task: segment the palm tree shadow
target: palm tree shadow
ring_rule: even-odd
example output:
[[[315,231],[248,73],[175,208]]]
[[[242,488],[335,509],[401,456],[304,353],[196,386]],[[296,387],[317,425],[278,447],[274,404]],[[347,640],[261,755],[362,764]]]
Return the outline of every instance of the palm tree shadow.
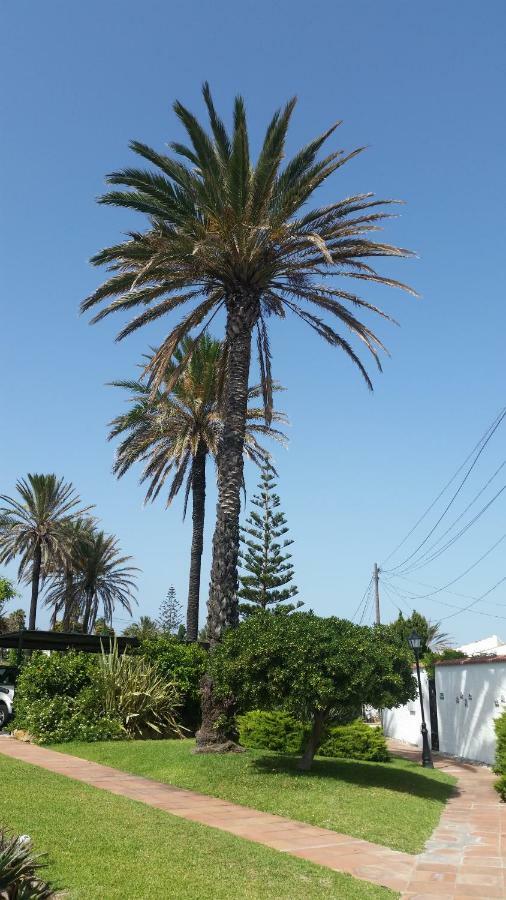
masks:
[[[430,777],[421,769],[418,771],[412,767],[400,768],[391,764],[343,759],[333,759],[315,758],[310,772],[302,772],[297,769],[298,757],[286,755],[266,756],[252,760],[252,766],[264,774],[284,774],[295,778],[324,779],[331,781],[344,782],[368,789],[378,787],[416,796],[425,799],[434,800],[445,803],[448,799],[458,793],[456,786]]]

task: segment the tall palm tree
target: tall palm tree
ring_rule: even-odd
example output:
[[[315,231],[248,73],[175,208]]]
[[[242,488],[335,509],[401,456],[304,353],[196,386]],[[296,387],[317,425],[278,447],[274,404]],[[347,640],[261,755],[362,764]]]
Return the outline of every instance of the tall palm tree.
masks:
[[[66,523],[82,515],[85,509],[78,509],[81,501],[72,484],[53,474],[28,474],[26,478],[20,479],[16,484],[18,497],[0,496],[0,500],[6,505],[0,509],[0,562],[8,562],[19,556],[20,560],[18,572],[19,578],[29,577],[31,582],[31,598],[28,629],[35,629],[38,599],[42,574],[57,563],[62,564],[71,551],[71,541]]]
[[[410,289],[378,272],[370,262],[379,257],[406,257],[409,251],[368,237],[387,216],[390,202],[376,199],[370,194],[359,194],[310,210],[306,206],[319,186],[363,148],[348,154],[336,150],[319,160],[319,151],[338,126],[334,125],[284,162],[286,138],[295,99],[272,117],[256,162],[251,161],[245,107],[241,96],[235,99],[233,126],[230,134],[215,109],[207,83],[202,89],[210,123],[209,131],[179,101],[173,106],[191,144],[171,143],[172,155],[160,153],[139,141],[132,142],[131,149],[155,168],[126,168],[109,176],[108,184],[121,186],[102,197],[100,202],[146,214],[147,228],[94,255],[93,264],[107,266],[112,274],[82,305],[83,311],[102,305],[93,323],[116,311],[128,311],[140,306],[142,311],[118,333],[119,339],[185,305],[191,309],[164,340],[148,366],[153,392],[162,381],[167,363],[182,338],[197,330],[194,342],[221,309],[225,314],[226,361],[223,396],[223,432],[218,458],[218,503],[214,540],[207,629],[211,643],[219,641],[225,628],[238,623],[237,577],[240,501],[252,336],[256,334],[267,424],[272,410],[270,355],[267,323],[271,314],[284,318],[292,312],[331,345],[343,350],[358,368],[370,388],[371,379],[352,344],[324,318],[330,318],[364,344],[379,368],[383,342],[353,311],[373,313],[387,320],[391,317],[344,285],[343,278]]]
[[[185,368],[170,390],[173,374],[190,350],[190,338],[184,339],[168,364],[163,381],[152,399],[150,388],[139,381],[117,381],[112,384],[130,391],[131,410],[113,419],[109,438],[124,436],[117,452],[114,470],[119,478],[135,463],[141,461],[145,465],[140,481],[149,483],[145,501],[153,500],[158,496],[168,477],[172,478],[167,499],[168,506],[185,483],[184,516],[186,512],[190,493],[192,497],[192,522],[193,526],[188,593],[186,634],[188,641],[196,641],[198,637],[201,570],[205,520],[206,464],[208,456],[216,458],[223,424],[220,414],[220,362],[224,348],[220,341],[203,334],[194,350]],[[258,435],[267,436],[284,444],[286,438],[280,431],[264,423],[262,409],[248,406],[244,453],[260,466],[270,457],[258,442]],[[273,421],[287,423],[284,413],[272,412]],[[248,393],[251,400],[258,396],[260,388],[251,388]]]

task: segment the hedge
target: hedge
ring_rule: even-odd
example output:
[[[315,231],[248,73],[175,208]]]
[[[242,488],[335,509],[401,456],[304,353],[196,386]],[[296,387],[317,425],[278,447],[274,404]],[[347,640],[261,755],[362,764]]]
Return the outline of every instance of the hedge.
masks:
[[[500,776],[494,786],[503,801],[506,801],[506,711],[500,717],[496,719],[494,725],[497,739],[494,772]]]
[[[253,749],[263,749],[285,753],[296,754],[301,752],[308,734],[308,728],[283,711],[269,711],[254,710],[238,717],[239,738],[242,745]],[[317,753],[320,756],[378,761],[388,761],[389,757],[385,738],[380,728],[374,728],[360,721],[356,721],[350,724],[333,726],[329,729]]]

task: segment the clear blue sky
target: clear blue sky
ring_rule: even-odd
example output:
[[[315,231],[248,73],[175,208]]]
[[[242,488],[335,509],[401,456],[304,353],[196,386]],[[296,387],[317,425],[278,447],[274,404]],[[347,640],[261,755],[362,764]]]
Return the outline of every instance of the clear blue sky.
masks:
[[[138,612],[154,615],[171,582],[184,604],[191,523],[181,524],[181,503],[145,507],[135,473],[117,483],[111,474],[113,447],[106,442],[106,423],[122,409],[123,397],[105,384],[115,378],[131,377],[142,353],[163,334],[159,327],[115,345],[120,318],[90,328],[77,306],[101,279],[86,261],[94,251],[112,242],[133,223],[124,213],[95,205],[107,172],[132,162],[126,143],[134,137],[160,148],[181,135],[170,105],[176,97],[201,113],[200,84],[209,78],[219,107],[228,113],[235,92],[245,94],[253,136],[258,140],[273,109],[295,93],[299,98],[288,148],[292,151],[338,118],[344,120],[334,144],[349,149],[366,143],[370,149],[333,178],[320,198],[324,203],[361,190],[406,200],[400,218],[387,227],[387,238],[418,251],[419,260],[392,264],[385,271],[411,282],[424,296],[420,302],[384,288],[366,292],[401,321],[402,328],[379,327],[392,353],[370,396],[348,360],[291,321],[273,327],[274,373],[288,389],[282,400],[291,421],[289,451],[276,451],[282,500],[295,541],[293,552],[301,599],[321,614],[352,615],[366,586],[374,560],[382,561],[404,535],[504,404],[504,236],[505,59],[506,9],[503,0],[490,0],[482,12],[469,0],[417,4],[399,0],[299,3],[294,0],[171,4],[160,0],[72,3],[60,0],[2,4],[0,62],[2,140],[0,145],[2,348],[0,492],[12,493],[16,478],[30,471],[54,471],[73,481],[87,503],[95,502],[105,529],[114,532],[141,569]],[[447,583],[480,556],[505,530],[506,492],[453,549],[413,576],[437,586]],[[505,543],[454,588],[477,597],[506,574]],[[506,639],[506,621],[468,612],[448,621],[447,627],[459,641],[498,632]],[[468,502],[505,456],[505,424],[481,458],[464,501]],[[476,609],[506,617],[505,584]],[[434,619],[453,611],[429,599],[415,604]],[[503,469],[483,497],[483,503],[505,481]],[[423,527],[403,547],[408,554],[425,535]],[[397,611],[385,594],[384,616],[390,619]],[[462,599],[439,593],[438,599],[465,605]],[[256,475],[248,469],[248,492],[253,493]],[[209,537],[215,496],[209,491]]]

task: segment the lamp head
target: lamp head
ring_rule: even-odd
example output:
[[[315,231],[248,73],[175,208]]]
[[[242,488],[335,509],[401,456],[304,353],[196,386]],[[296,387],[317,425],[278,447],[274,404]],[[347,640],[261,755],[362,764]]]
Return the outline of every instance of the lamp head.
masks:
[[[419,634],[413,629],[411,633],[408,638],[408,642],[412,650],[416,653],[420,650],[422,644],[422,640]]]

